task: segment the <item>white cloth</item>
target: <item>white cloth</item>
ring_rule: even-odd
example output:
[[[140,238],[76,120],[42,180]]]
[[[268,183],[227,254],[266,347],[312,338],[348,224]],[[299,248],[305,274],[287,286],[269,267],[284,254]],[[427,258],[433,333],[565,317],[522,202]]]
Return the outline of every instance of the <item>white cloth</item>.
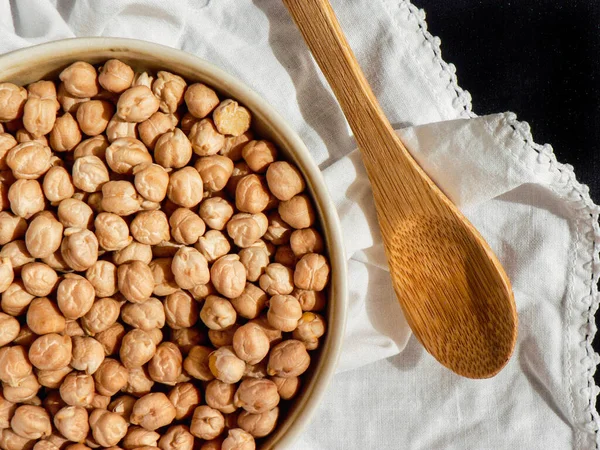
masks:
[[[590,344],[595,332],[594,315],[598,305],[597,208],[590,199],[586,187],[577,183],[570,167],[557,163],[549,146],[534,145],[527,126],[508,113],[476,118],[471,111],[469,95],[457,86],[454,68],[441,60],[438,40],[427,32],[423,13],[404,0],[337,0],[331,1],[351,44],[384,109],[414,156],[482,233],[502,261],[512,281],[520,318],[519,337],[513,359],[497,377],[479,382],[458,377],[437,364],[410,335],[392,290],[370,199],[371,192],[352,137],[333,96],[281,3],[273,0],[194,0],[169,2],[158,0],[5,0],[0,3],[0,52],[59,38],[95,35],[133,37],[178,47],[213,62],[244,81],[270,102],[301,136],[323,171],[341,217],[349,261],[350,298],[347,334],[340,370],[311,424],[293,448],[300,449],[589,449],[598,447],[598,417],[594,405],[597,389],[592,379],[598,359]]]

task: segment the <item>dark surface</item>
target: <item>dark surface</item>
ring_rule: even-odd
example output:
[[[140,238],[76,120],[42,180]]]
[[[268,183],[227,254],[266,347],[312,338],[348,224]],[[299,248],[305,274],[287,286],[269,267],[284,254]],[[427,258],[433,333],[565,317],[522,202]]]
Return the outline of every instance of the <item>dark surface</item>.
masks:
[[[445,61],[456,64],[459,85],[470,92],[473,98],[473,111],[480,115],[510,110],[516,113],[519,119],[530,123],[534,139],[538,144],[551,143],[558,161],[573,165],[579,181],[588,185],[592,198],[596,203],[600,202],[600,53],[600,3],[595,0],[526,0],[510,1],[488,0],[413,0],[414,4],[426,10],[429,31],[442,39],[442,55]],[[594,343],[595,350],[600,352],[600,332]],[[596,372],[596,382],[600,383],[600,373]]]

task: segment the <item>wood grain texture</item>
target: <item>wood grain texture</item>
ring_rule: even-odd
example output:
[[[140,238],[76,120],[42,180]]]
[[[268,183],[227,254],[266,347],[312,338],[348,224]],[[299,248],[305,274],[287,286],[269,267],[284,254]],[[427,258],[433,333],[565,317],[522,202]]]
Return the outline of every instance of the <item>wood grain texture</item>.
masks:
[[[353,131],[372,185],[376,209],[395,291],[410,326],[425,348],[441,363],[458,374],[471,378],[487,378],[496,374],[508,361],[513,351],[517,334],[517,314],[510,282],[500,263],[483,238],[416,163],[395,133],[380,107],[353,54],[330,5],[327,0],[283,0],[299,28],[313,55],[332,88]]]

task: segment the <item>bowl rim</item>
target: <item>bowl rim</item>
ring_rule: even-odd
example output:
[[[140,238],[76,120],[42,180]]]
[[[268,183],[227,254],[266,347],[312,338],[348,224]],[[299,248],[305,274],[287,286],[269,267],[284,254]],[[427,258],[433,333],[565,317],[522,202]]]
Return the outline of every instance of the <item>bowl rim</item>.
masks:
[[[192,69],[202,78],[212,85],[218,90],[225,90],[256,114],[286,141],[286,148],[299,165],[307,180],[319,213],[325,234],[332,271],[330,280],[331,302],[328,312],[328,331],[315,372],[299,404],[294,409],[295,418],[289,426],[281,431],[274,446],[278,448],[288,448],[310,422],[333,377],[342,348],[345,331],[348,299],[347,282],[347,262],[340,223],[336,208],[329,194],[321,172],[300,137],[271,105],[243,82],[212,63],[185,51],[152,42],[129,38],[107,37],[86,37],[56,40],[16,50],[0,55],[0,81],[10,81],[11,75],[20,73],[41,60],[49,61],[72,56],[73,61],[78,60],[78,55],[105,52],[115,53],[132,52],[148,56],[168,54],[169,61],[164,66],[178,64]]]

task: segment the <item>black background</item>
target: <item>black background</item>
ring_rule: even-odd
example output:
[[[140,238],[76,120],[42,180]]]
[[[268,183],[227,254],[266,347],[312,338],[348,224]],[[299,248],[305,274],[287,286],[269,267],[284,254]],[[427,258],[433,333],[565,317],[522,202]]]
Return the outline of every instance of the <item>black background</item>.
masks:
[[[472,94],[473,111],[480,115],[510,110],[516,113],[520,120],[530,122],[535,143],[551,143],[559,162],[572,164],[579,181],[589,186],[592,198],[596,203],[600,203],[600,153],[599,149],[600,127],[600,2],[593,0],[523,0],[513,1],[491,0],[413,0],[414,4],[426,10],[429,31],[442,39],[442,58],[456,66],[459,85]],[[600,351],[600,336],[596,337],[594,348]],[[596,382],[600,382],[600,374],[596,372]]]

